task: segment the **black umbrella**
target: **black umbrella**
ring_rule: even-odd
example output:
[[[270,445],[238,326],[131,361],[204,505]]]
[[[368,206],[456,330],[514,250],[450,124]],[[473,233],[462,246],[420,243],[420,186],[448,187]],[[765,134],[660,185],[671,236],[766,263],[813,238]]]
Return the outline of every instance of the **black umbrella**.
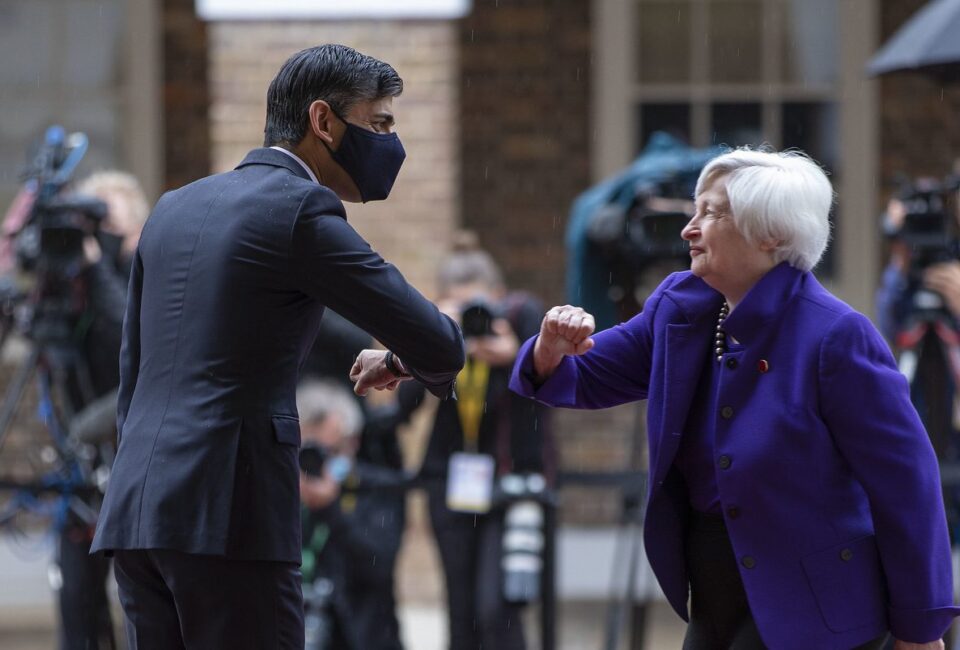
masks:
[[[932,0],[905,23],[871,60],[866,69],[871,76],[895,71],[908,70],[929,73],[942,78],[960,78],[960,0]]]

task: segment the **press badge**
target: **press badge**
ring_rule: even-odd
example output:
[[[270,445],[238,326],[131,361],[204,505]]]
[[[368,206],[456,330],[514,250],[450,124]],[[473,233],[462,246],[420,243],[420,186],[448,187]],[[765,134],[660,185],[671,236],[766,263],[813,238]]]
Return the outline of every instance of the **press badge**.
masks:
[[[458,452],[452,454],[449,462],[446,497],[447,508],[453,511],[478,514],[489,512],[491,506],[495,464],[493,457],[487,455]]]

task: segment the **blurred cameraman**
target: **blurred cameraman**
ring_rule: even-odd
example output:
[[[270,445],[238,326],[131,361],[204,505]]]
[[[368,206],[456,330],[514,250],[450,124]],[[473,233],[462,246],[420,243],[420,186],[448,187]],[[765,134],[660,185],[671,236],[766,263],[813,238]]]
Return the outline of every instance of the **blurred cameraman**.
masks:
[[[898,354],[901,368],[910,382],[912,399],[929,434],[938,458],[942,462],[960,462],[960,404],[958,400],[957,381],[960,376],[960,346],[960,247],[957,235],[960,222],[955,180],[921,179],[903,188],[900,196],[890,200],[883,218],[883,230],[890,240],[890,256],[876,297],[878,326]],[[960,488],[945,489],[945,502],[953,544],[960,544]]]
[[[107,209],[99,227],[91,230],[84,240],[85,269],[81,275],[86,284],[85,305],[75,333],[75,340],[85,359],[90,378],[75,378],[70,387],[77,416],[68,424],[72,443],[88,448],[95,465],[107,466],[111,462],[116,438],[116,390],[119,383],[119,356],[122,324],[131,259],[148,213],[148,204],[139,183],[132,175],[119,171],[101,171],[91,175],[76,186],[76,194],[104,201]],[[61,650],[91,650],[116,648],[105,585],[110,562],[100,554],[91,556],[89,552],[94,530],[93,523],[72,511],[60,533],[56,559],[59,571],[60,645]],[[95,511],[99,504],[87,504]],[[87,380],[90,386],[79,385]]]
[[[521,614],[522,603],[505,598],[504,548],[505,514],[511,503],[497,503],[491,484],[507,477],[545,486],[544,476],[551,477],[554,470],[547,408],[513,393],[507,388],[510,372],[521,341],[537,333],[544,312],[540,304],[529,294],[507,291],[501,274],[490,255],[479,248],[472,233],[461,233],[451,255],[441,263],[438,278],[440,309],[460,322],[466,344],[468,359],[457,380],[458,400],[439,403],[420,475],[427,483],[430,516],[445,575],[451,650],[522,650],[525,646]],[[409,381],[400,387],[400,401],[410,400],[410,394],[424,389]]]
[[[398,483],[400,478],[356,459],[365,416],[351,391],[332,381],[309,380],[302,383],[296,394],[301,428],[300,477],[303,535],[302,562],[307,650],[391,650],[400,646],[391,599],[384,599],[378,590],[390,584],[383,572],[392,572],[392,563],[378,561],[392,552],[394,543],[390,534],[380,530],[383,501],[365,498],[366,492],[355,493],[351,488],[367,489],[378,481],[386,484],[391,478]]]

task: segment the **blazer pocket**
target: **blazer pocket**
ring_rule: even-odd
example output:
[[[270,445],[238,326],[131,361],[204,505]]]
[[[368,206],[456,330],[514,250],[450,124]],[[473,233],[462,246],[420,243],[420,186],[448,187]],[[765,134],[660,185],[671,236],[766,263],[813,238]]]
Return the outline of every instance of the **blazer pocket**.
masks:
[[[844,632],[870,625],[882,624],[885,620],[886,589],[874,536],[870,535],[831,547],[802,558],[803,568],[827,627],[834,632]]]
[[[276,440],[280,443],[299,447],[301,439],[300,436],[300,424],[298,419],[292,416],[276,415],[271,416],[273,430]]]

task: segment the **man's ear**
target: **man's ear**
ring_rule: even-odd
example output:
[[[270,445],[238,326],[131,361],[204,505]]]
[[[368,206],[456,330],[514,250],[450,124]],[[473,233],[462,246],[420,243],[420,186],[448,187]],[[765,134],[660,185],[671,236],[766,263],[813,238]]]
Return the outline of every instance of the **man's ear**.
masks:
[[[333,126],[336,116],[327,102],[323,100],[317,100],[312,102],[308,110],[309,120],[309,127],[313,134],[324,141],[328,146],[332,146],[334,141]]]

